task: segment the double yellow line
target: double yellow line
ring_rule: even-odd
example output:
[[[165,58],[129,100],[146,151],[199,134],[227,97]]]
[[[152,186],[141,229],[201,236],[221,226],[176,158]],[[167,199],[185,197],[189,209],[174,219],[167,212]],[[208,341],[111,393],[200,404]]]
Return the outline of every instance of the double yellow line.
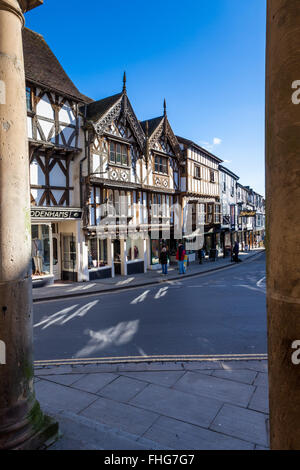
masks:
[[[161,355],[139,356],[123,356],[109,357],[87,358],[56,359],[52,360],[38,360],[34,362],[35,367],[57,366],[64,365],[76,365],[103,364],[134,363],[157,362],[178,362],[223,361],[238,361],[261,360],[267,360],[267,354],[224,354],[222,355]]]

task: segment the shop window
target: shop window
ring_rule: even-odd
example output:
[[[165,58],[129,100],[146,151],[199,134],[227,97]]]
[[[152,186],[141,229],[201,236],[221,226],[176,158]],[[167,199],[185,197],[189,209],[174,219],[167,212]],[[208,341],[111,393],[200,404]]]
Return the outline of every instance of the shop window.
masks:
[[[107,253],[107,240],[104,240],[96,238],[91,238],[88,242],[88,248],[89,252],[88,257],[88,268],[90,269],[94,268],[107,266],[108,262]]]
[[[128,261],[132,261],[145,258],[144,257],[143,240],[140,238],[135,239],[131,238],[127,238],[126,242],[127,260]]]
[[[32,225],[32,270],[33,276],[41,276],[50,274],[50,229],[48,225]]]

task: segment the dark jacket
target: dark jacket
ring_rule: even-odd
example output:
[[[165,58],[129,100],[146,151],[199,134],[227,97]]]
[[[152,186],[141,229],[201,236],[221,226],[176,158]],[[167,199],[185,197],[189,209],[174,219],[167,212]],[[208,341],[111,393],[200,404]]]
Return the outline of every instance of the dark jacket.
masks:
[[[236,255],[240,254],[239,253],[239,245],[237,244],[235,244],[233,249],[233,253]]]
[[[182,246],[178,248],[176,256],[176,260],[181,261],[183,261],[185,257],[186,252],[183,246]]]
[[[168,252],[166,251],[162,251],[160,254],[159,260],[162,265],[168,264]]]

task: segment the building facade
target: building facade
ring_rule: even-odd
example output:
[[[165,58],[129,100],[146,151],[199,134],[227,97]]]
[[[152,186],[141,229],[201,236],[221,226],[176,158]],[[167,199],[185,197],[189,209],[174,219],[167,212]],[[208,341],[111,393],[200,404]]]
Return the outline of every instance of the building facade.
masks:
[[[221,249],[225,257],[231,255],[231,249],[238,237],[237,228],[238,230],[237,189],[237,184],[239,177],[231,171],[222,165],[219,165],[220,179],[220,187],[221,209],[222,214],[221,217]]]
[[[32,268],[34,281],[38,284],[61,279],[74,281],[81,280],[83,255],[81,248],[82,237],[81,222],[80,186],[78,168],[83,142],[79,108],[87,99],[77,89],[66,74],[41,35],[24,28],[23,33],[27,107],[27,123],[30,164],[32,241]]]
[[[190,262],[196,259],[195,252],[204,247],[208,254],[213,249],[219,249],[221,245],[220,231],[221,225],[221,210],[219,180],[219,164],[223,161],[191,140],[180,137],[178,137],[183,157],[181,167],[181,200],[183,215],[183,228],[184,238],[190,243]]]
[[[26,83],[30,183],[31,187],[32,258],[33,281],[36,285],[56,281],[86,281],[121,275],[130,275],[160,268],[159,257],[163,245],[168,248],[171,261],[176,261],[176,252],[179,241],[184,241],[190,262],[196,261],[198,249],[204,248],[207,254],[227,253],[235,240],[240,241],[242,247],[257,246],[264,240],[264,199],[250,188],[238,184],[239,177],[222,165],[222,160],[192,141],[175,135],[169,123],[165,101],[162,115],[142,122],[138,120],[127,94],[125,73],[123,80],[123,88],[120,93],[95,101],[81,94],[65,72],[42,36],[25,28],[23,34]]]

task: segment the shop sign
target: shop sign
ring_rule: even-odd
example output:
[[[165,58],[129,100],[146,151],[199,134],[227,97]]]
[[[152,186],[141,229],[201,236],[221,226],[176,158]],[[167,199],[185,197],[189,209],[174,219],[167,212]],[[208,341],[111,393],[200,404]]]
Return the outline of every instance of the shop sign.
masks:
[[[59,219],[63,220],[70,219],[81,219],[82,214],[81,210],[56,209],[50,209],[47,208],[43,209],[31,209],[31,218],[36,219]]]
[[[242,217],[255,217],[256,215],[256,211],[246,210],[244,210],[240,212],[239,216]]]

